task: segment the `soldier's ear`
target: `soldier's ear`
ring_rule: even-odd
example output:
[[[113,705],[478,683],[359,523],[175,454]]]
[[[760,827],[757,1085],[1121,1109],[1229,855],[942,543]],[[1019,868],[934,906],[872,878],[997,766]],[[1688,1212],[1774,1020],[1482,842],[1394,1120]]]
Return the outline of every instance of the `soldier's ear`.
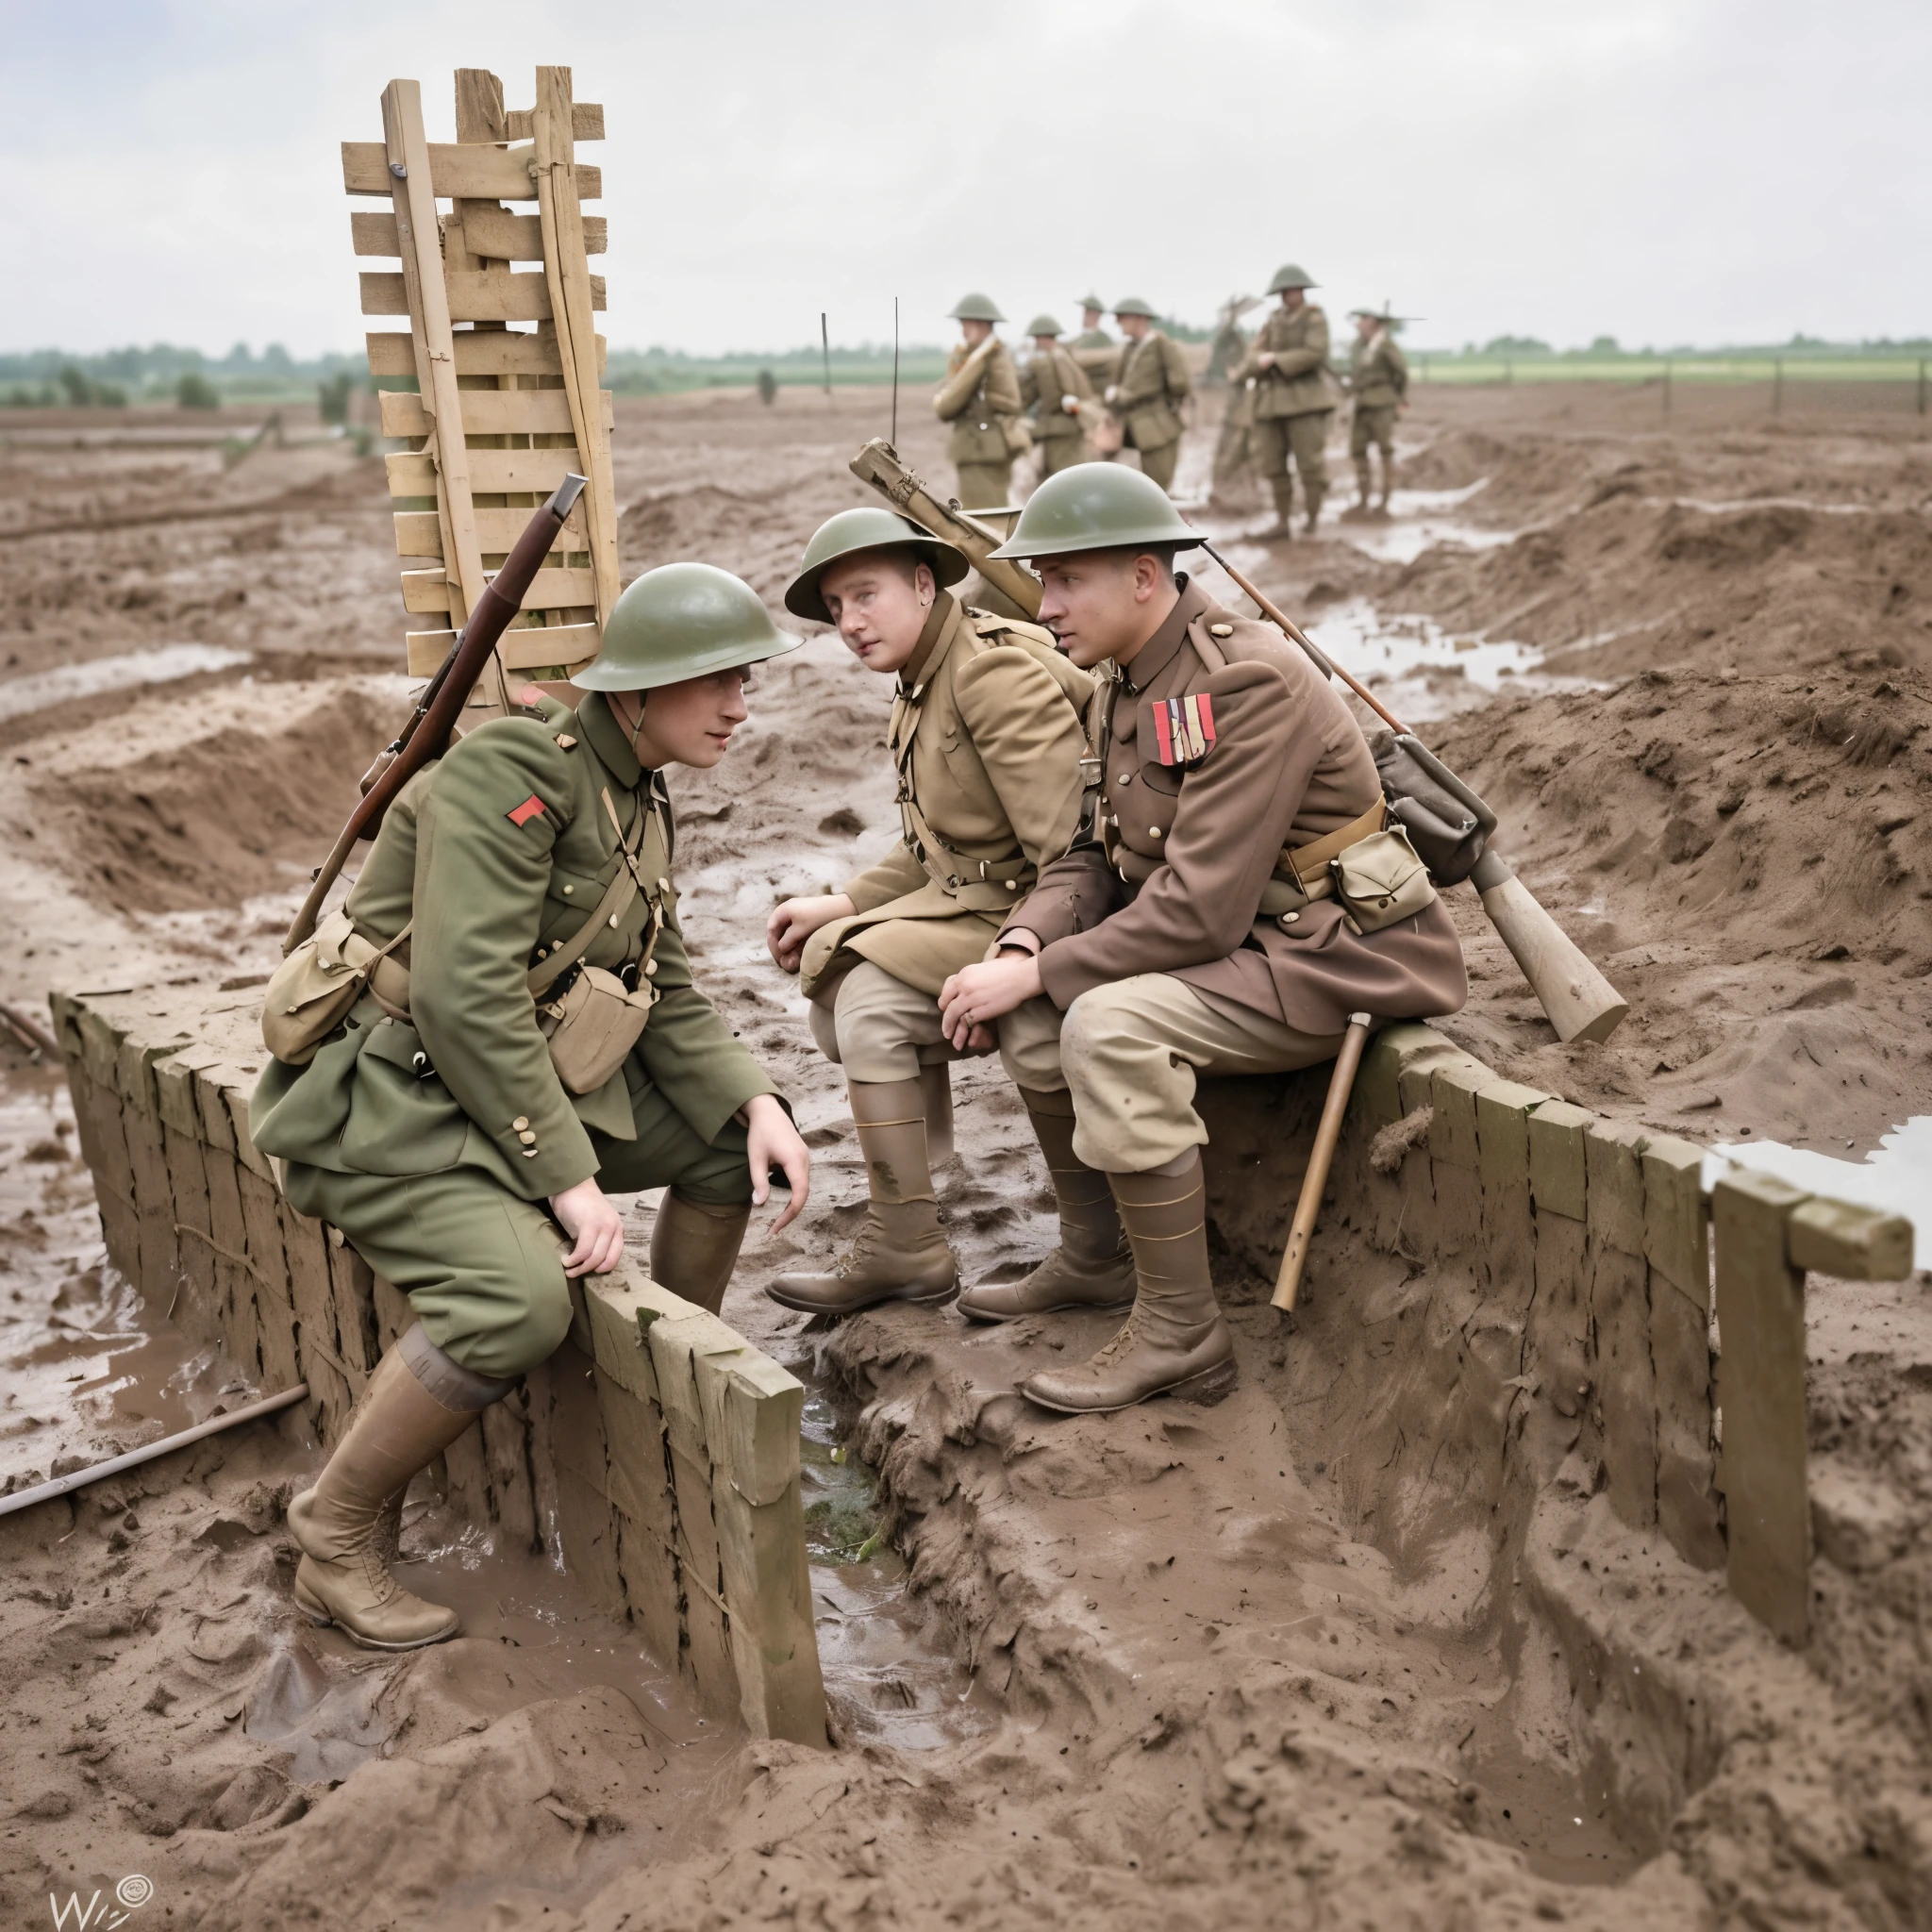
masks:
[[[922,560],[915,566],[914,582],[916,597],[922,608],[929,607],[936,599],[938,587],[935,575],[930,566]]]

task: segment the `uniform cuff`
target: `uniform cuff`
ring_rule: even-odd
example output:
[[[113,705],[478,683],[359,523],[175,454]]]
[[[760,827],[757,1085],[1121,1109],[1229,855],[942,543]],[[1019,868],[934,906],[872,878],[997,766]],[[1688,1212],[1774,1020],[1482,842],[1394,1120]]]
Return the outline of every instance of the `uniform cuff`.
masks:
[[[600,1167],[585,1127],[568,1106],[532,1114],[519,1114],[487,1131],[502,1156],[505,1167],[524,1184],[518,1190],[527,1200],[547,1199],[594,1174]]]

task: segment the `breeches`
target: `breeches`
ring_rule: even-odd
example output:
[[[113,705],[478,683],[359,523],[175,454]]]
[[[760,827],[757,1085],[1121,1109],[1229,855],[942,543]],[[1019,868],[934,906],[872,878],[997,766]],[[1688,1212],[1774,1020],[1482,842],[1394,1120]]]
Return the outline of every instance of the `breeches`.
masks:
[[[1303,480],[1305,491],[1324,492],[1327,482],[1324,447],[1331,411],[1322,410],[1277,418],[1257,418],[1251,428],[1250,444],[1257,466],[1271,482],[1285,479],[1291,458]]]
[[[1091,453],[1085,434],[1039,439],[1037,446],[1041,453],[1041,474],[1042,480],[1064,469],[1091,459]]]
[[[933,996],[900,980],[872,961],[862,961],[842,977],[830,1008],[816,1000],[809,1007],[809,1022],[815,1041],[829,1061],[841,1066],[848,1078],[872,1083],[916,1078],[922,1066],[960,1058],[943,1038],[941,1008]],[[1009,1072],[1022,1087],[1054,1090],[1066,1084],[1058,1074],[1059,1017],[1050,1001],[1041,996],[999,1022],[1002,1053]]]
[[[1171,489],[1175,472],[1180,445],[1177,440],[1140,452],[1141,471],[1164,491]]]
[[[1357,404],[1353,411],[1350,441],[1350,454],[1353,458],[1359,458],[1367,455],[1372,446],[1378,447],[1387,459],[1392,459],[1397,408],[1393,405],[1366,408]]]
[[[1049,1038],[1025,1040],[1029,1056],[1024,1072],[1008,1047],[1007,1022],[1001,1022],[1002,1053],[1010,1074],[1020,1086],[1071,1091],[1076,1116],[1073,1150],[1088,1166],[1109,1173],[1139,1173],[1164,1165],[1209,1138],[1193,1104],[1197,1074],[1252,1074],[1292,1071],[1333,1058],[1343,1036],[1311,1037],[1262,1014],[1205,1000],[1192,987],[1173,975],[1152,973],[1109,983],[1081,994],[1058,1021]],[[1055,1077],[1042,1079],[1038,1069],[1050,1051]]]
[[[960,506],[968,509],[999,508],[1010,501],[1010,479],[1012,458],[997,463],[960,463],[957,465]]]
[[[481,1169],[463,1167],[402,1177],[338,1173],[291,1161],[286,1167],[286,1191],[292,1206],[341,1229],[374,1272],[408,1295],[430,1340],[474,1374],[511,1379],[546,1360],[570,1328],[571,1305],[561,1261],[570,1244],[542,1204],[523,1200]],[[749,1201],[751,1187],[743,1129],[727,1124],[717,1146],[707,1145],[655,1088],[647,1086],[632,1099],[639,1139],[627,1142],[592,1132],[600,1188],[617,1194],[665,1186],[695,1203],[722,1207]]]

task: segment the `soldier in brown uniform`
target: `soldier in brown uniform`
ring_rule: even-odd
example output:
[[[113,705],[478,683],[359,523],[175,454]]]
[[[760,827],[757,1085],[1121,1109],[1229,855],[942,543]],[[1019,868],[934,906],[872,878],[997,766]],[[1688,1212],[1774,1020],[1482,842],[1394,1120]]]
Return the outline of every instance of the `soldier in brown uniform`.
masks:
[[[870,1185],[865,1224],[829,1274],[783,1275],[768,1291],[783,1306],[837,1315],[889,1300],[941,1300],[957,1286],[957,1270],[940,1221],[931,1174],[934,1141],[949,1141],[948,1061],[957,1056],[942,1036],[937,994],[951,974],[984,956],[1007,915],[1075,837],[1085,798],[1083,717],[1093,683],[1058,652],[1042,628],[963,607],[947,591],[968,570],[963,554],[880,507],[841,511],[817,531],[785,599],[793,613],[834,625],[863,665],[896,679],[888,743],[898,775],[903,837],[889,855],[837,893],[786,901],[770,914],[767,943],[780,967],[802,974],[814,1036],[827,1058],[843,1068]],[[1031,1011],[1033,1052],[1014,1039],[1023,1087],[1050,1085],[1056,1021],[1043,999]]]
[[[1394,470],[1394,427],[1398,413],[1406,404],[1408,376],[1407,364],[1392,336],[1402,319],[1385,309],[1357,309],[1352,312],[1357,330],[1348,382],[1352,402],[1350,451],[1356,472],[1358,495],[1351,515],[1389,514]],[[1371,510],[1373,473],[1370,452],[1373,447],[1381,451],[1382,490],[1379,500]]]
[[[934,413],[951,425],[946,454],[957,468],[959,504],[967,509],[997,508],[1009,502],[1011,466],[1031,443],[1023,420],[1020,383],[1010,354],[992,331],[1006,318],[984,293],[968,293],[950,313],[960,322],[963,340],[950,355],[947,378],[934,397]]]
[[[1235,376],[1238,381],[1255,378],[1254,420],[1249,442],[1257,467],[1269,481],[1276,509],[1275,538],[1290,535],[1292,512],[1292,483],[1288,470],[1291,458],[1302,479],[1307,531],[1313,532],[1327,488],[1324,445],[1336,400],[1328,379],[1329,330],[1324,310],[1307,301],[1305,291],[1315,285],[1301,268],[1287,263],[1274,276],[1268,292],[1280,295],[1280,306],[1258,331]]]
[[[1393,917],[1358,891],[1361,875],[1407,851],[1404,838],[1388,832],[1381,783],[1362,731],[1339,693],[1273,628],[1226,609],[1172,568],[1174,554],[1198,541],[1158,492],[1120,466],[1091,464],[1063,472],[1037,491],[999,556],[1032,561],[1045,585],[1041,612],[1074,662],[1106,675],[1091,735],[1102,771],[1096,830],[1051,866],[1002,929],[999,957],[958,972],[941,992],[948,1039],[964,1048],[1017,1026],[1030,1052],[1023,1085],[1041,1080],[1032,1016],[1042,992],[1059,1017],[1058,1082],[1072,1094],[1074,1158],[1107,1184],[1133,1250],[1137,1294],[1126,1326],[1087,1364],[1036,1373],[1022,1391],[1042,1406],[1069,1411],[1111,1411],[1165,1391],[1213,1400],[1234,1385],[1234,1347],[1209,1284],[1201,1147],[1208,1136],[1191,1103],[1197,1074],[1279,1073],[1332,1058],[1354,1011],[1383,1021],[1455,1012],[1467,995],[1456,930],[1420,867],[1391,892]],[[981,1289],[961,1307],[1007,1317],[1040,1312],[1027,1292]]]
[[[1181,348],[1155,325],[1155,312],[1144,301],[1130,297],[1117,305],[1114,313],[1127,340],[1117,382],[1107,391],[1106,398],[1123,424],[1126,443],[1140,452],[1141,471],[1166,491],[1173,485],[1183,425],[1179,406],[1192,393],[1191,378]]]
[[[1120,347],[1102,326],[1105,306],[1096,295],[1090,293],[1082,302],[1082,332],[1067,345],[1088,376],[1096,394],[1103,392],[1117,377],[1119,367]]]
[[[1090,458],[1083,409],[1096,404],[1095,391],[1074,357],[1058,343],[1060,329],[1056,318],[1042,313],[1028,326],[1035,344],[1033,356],[1020,372],[1021,401],[1030,413],[1033,437],[1041,458],[1041,479]]]

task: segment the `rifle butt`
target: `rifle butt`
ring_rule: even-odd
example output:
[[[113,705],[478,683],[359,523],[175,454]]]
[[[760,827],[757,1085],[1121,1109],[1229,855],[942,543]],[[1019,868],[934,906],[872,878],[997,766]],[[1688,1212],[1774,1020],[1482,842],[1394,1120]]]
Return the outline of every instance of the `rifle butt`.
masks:
[[[1504,867],[1501,878],[1485,877],[1486,862],[1472,874],[1485,910],[1538,997],[1561,1042],[1607,1041],[1628,1011],[1627,1003],[1522,883]]]

